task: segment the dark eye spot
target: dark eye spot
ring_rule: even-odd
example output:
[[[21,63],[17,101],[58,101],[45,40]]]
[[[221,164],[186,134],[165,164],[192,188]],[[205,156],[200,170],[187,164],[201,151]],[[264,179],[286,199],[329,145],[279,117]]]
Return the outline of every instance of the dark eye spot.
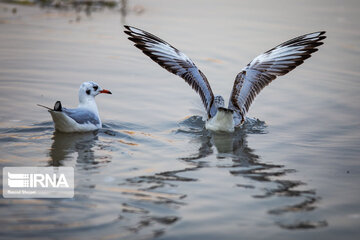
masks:
[[[87,89],[86,92],[87,95],[90,95],[91,91],[90,89]]]
[[[94,87],[93,85],[93,88],[96,92],[98,88],[98,87],[96,84]]]

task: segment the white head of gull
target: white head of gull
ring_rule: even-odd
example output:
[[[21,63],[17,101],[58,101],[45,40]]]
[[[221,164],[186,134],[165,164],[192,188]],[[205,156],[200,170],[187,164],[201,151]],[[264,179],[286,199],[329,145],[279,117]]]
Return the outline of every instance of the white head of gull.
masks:
[[[38,105],[47,108],[51,115],[54,123],[54,126],[57,131],[70,133],[71,132],[84,132],[93,131],[101,128],[102,125],[97,106],[95,100],[95,96],[101,93],[111,94],[110,90],[102,89],[96,82],[85,82],[81,84],[79,91],[79,104],[77,108],[71,109],[66,108],[62,106],[60,101],[56,102],[53,109],[40,105]]]
[[[137,28],[129,26],[123,26],[126,28],[125,33],[129,35],[129,40],[133,41],[135,46],[141,50],[154,61],[170,72],[183,78],[200,96],[207,112],[208,119],[205,126],[208,130],[218,131],[233,132],[235,128],[243,124],[247,113],[251,104],[256,96],[262,89],[278,76],[284,75],[303,63],[305,59],[311,57],[311,54],[317,51],[317,47],[323,44],[322,40],[326,38],[325,31],[321,31],[307,34],[294,38],[275,47],[258,56],[245,67],[240,72],[236,77],[230,98],[228,108],[225,108],[223,97],[214,95],[207,79],[203,73],[199,70],[191,59],[170,44],[152,34]]]

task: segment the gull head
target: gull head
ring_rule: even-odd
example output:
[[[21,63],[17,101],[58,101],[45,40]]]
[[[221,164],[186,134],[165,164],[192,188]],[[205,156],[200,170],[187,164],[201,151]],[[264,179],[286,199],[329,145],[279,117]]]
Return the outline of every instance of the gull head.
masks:
[[[97,83],[91,81],[89,82],[85,82],[81,84],[79,91],[79,103],[86,103],[86,102],[94,100],[94,97],[101,93],[112,94],[109,90],[104,89],[100,87]]]
[[[219,95],[216,95],[214,98],[214,103],[216,107],[216,109],[221,108],[219,107],[224,107],[225,103],[223,97]]]

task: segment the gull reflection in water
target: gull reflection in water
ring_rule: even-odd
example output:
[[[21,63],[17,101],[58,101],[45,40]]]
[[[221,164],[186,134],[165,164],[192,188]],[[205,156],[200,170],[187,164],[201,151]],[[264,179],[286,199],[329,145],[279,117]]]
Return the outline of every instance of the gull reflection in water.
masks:
[[[54,132],[52,145],[50,149],[49,155],[51,159],[49,162],[50,166],[64,166],[64,161],[69,160],[74,157],[72,156],[77,153],[76,162],[79,163],[95,163],[94,149],[95,143],[98,139],[97,132],[79,133],[74,133],[70,134],[68,133]]]
[[[254,192],[261,192],[252,196],[258,199],[279,198],[279,207],[267,211],[274,217],[277,225],[282,228],[289,229],[306,229],[324,227],[328,226],[326,220],[307,220],[311,214],[306,215],[305,213],[310,213],[316,209],[316,205],[320,198],[316,195],[316,191],[311,189],[299,190],[299,187],[304,188],[307,184],[298,180],[293,180],[289,174],[296,172],[294,169],[286,169],[285,166],[271,163],[265,163],[260,156],[254,153],[255,151],[248,146],[247,137],[250,134],[266,134],[266,124],[260,120],[250,119],[239,129],[233,133],[222,133],[210,132],[202,128],[204,124],[201,117],[191,117],[180,124],[180,129],[176,132],[191,135],[193,139],[190,141],[200,145],[196,153],[186,157],[181,158],[181,160],[195,164],[195,168],[209,167],[206,162],[200,160],[217,152],[217,158],[222,159],[227,158],[231,159],[231,164],[217,164],[217,167],[225,168],[229,168],[229,173],[235,177],[242,177],[249,180],[250,184],[237,184],[237,187],[243,188],[254,189]],[[288,198],[287,205],[283,206],[284,203],[283,198]],[[286,213],[296,214],[295,219]],[[284,179],[287,175],[289,179]]]

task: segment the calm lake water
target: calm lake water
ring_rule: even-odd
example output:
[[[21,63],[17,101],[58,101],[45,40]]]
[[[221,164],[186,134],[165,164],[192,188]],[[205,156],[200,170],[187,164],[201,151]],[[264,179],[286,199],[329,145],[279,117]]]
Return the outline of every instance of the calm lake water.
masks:
[[[127,11],[104,10],[90,13],[49,9],[0,3],[0,166],[66,166],[75,168],[75,198],[68,199],[0,199],[0,238],[6,239],[207,239],[357,239],[360,235],[360,19],[360,1],[354,1],[200,1],[128,1]],[[253,104],[248,116],[253,118],[234,134],[214,134],[203,129],[204,123],[198,113],[202,108],[198,95],[181,79],[165,71],[136,49],[123,33],[123,23],[142,28],[159,36],[186,53],[207,76],[214,92],[228,98],[236,75],[255,56],[293,37],[318,30],[326,30],[328,38],[318,52],[293,72],[276,80],[261,93]],[[97,102],[104,126],[99,132],[83,134],[55,134],[50,114],[35,104],[51,106],[60,99],[65,107],[76,107],[78,102],[78,88],[83,81],[97,81],[102,87],[112,91],[113,95],[97,96]]]

